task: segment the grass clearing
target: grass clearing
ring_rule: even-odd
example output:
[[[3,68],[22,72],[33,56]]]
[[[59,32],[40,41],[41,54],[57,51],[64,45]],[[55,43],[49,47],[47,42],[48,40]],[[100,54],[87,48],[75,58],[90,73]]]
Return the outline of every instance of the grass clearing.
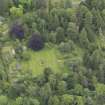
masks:
[[[22,68],[25,70],[32,70],[33,74],[38,75],[42,73],[43,73],[44,68],[48,67],[53,68],[51,69],[55,72],[61,72],[60,68],[62,68],[60,66],[61,64],[57,58],[57,54],[58,52],[55,48],[49,49],[46,48],[41,51],[36,52],[29,50],[28,52],[31,57],[29,61],[22,62]]]
[[[83,52],[82,49],[81,49],[77,46],[75,46],[75,50],[72,52],[68,54],[64,54],[59,52],[59,51],[56,47],[56,46],[51,47],[53,48],[47,48],[47,45],[45,48],[40,51],[35,51],[29,50],[29,49],[25,51],[27,55],[26,56],[30,55],[29,56],[29,60],[22,60],[19,62],[18,60],[14,59],[13,63],[12,63],[10,68],[15,68],[13,69],[17,68],[17,65],[20,65],[20,69],[24,72],[28,71],[32,71],[33,75],[37,76],[38,75],[42,74],[44,69],[48,67],[50,67],[54,73],[65,73],[70,72],[66,64],[65,66],[64,63],[66,59],[70,59],[72,62],[72,58],[73,58],[77,59],[81,61],[82,60],[81,57],[83,56]],[[12,71],[10,72],[15,72],[11,69]]]

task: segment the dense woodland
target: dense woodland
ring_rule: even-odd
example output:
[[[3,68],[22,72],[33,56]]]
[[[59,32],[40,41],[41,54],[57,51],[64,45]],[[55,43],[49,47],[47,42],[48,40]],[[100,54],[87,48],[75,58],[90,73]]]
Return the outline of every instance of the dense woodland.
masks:
[[[0,0],[0,105],[105,105],[105,0],[50,0]]]

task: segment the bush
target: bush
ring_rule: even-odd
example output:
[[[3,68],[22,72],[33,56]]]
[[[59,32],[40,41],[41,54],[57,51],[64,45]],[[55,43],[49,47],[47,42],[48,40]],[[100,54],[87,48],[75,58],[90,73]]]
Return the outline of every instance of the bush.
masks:
[[[10,14],[14,20],[14,18],[18,18],[22,16],[23,16],[23,6],[21,5],[17,6],[19,7],[12,6],[10,9]]]
[[[68,47],[71,47],[67,45],[69,44],[62,42],[59,46],[60,53],[61,52],[66,53],[64,52],[69,52],[70,48]]]
[[[14,38],[16,38],[20,39],[20,40],[24,38],[24,31],[23,26],[18,24],[14,24],[11,29],[10,31],[10,35]]]
[[[35,51],[41,50],[44,46],[44,42],[40,35],[36,33],[34,33],[29,40],[28,45],[28,47]]]
[[[61,42],[58,48],[60,52],[65,53],[70,53],[75,49],[75,45],[74,45],[73,41],[69,40],[68,42]]]
[[[23,61],[27,61],[30,60],[30,56],[29,53],[27,53],[26,51],[22,53],[22,59]]]

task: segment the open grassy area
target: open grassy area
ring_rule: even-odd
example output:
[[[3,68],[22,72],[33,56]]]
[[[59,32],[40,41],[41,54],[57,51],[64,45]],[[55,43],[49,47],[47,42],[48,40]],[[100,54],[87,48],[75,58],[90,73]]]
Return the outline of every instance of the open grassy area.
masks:
[[[78,61],[82,61],[83,51],[77,46],[75,46],[75,50],[68,54],[66,54],[60,53],[58,49],[53,45],[53,47],[52,48],[48,48],[46,47],[40,51],[35,51],[29,50],[29,49],[24,52],[28,55],[24,55],[27,56],[29,56],[29,60],[22,60],[19,62],[18,60],[14,59],[12,65],[11,63],[11,67],[9,68],[20,68],[23,72],[26,71],[32,71],[33,75],[37,76],[38,75],[42,74],[44,69],[48,67],[50,67],[53,71],[53,72],[57,73],[61,73],[61,72],[65,73],[69,72],[70,68],[69,70],[68,68],[65,64],[64,66],[64,63],[68,58],[70,62],[75,61],[76,58]],[[6,47],[2,50],[5,52],[11,52],[12,46],[10,47]],[[17,67],[17,65],[20,65],[20,67]],[[10,69],[13,71],[10,72],[14,72],[14,70]]]
[[[33,50],[28,50],[27,54],[28,53],[30,57],[29,61],[22,61],[22,69],[25,70],[32,70],[32,71],[34,75],[38,75],[42,73],[43,73],[44,68],[49,67],[53,70],[53,72],[57,73],[60,72],[64,72],[62,73],[66,72],[70,72],[69,71],[65,65],[64,64],[65,59],[66,55],[63,56],[55,47],[51,48],[45,48],[42,50],[37,52],[31,51]],[[79,58],[83,55],[81,49],[77,49],[79,48],[77,46],[76,48],[73,52],[68,55],[67,55],[71,60],[71,62],[73,57],[76,59],[81,59]],[[78,54],[77,52],[78,50]]]
[[[52,68],[54,72],[61,72],[60,67],[61,69],[60,64],[61,66],[60,62],[61,63],[57,58],[57,53],[58,53],[56,49],[55,48],[49,49],[46,48],[44,49],[43,50],[38,52],[28,51],[28,52],[31,57],[29,61],[23,62],[22,61],[22,66],[24,70],[32,70],[32,72],[36,75],[38,75],[42,73],[44,68],[48,67]]]

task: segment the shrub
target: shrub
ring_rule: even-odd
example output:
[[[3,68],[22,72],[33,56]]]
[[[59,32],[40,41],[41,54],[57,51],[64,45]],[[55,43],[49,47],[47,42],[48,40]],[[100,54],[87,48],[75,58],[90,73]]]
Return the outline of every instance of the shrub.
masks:
[[[60,43],[64,41],[65,37],[64,33],[64,29],[62,27],[58,27],[56,30],[57,35],[56,33],[56,39],[57,43]]]
[[[75,45],[74,45],[73,41],[69,40],[68,42],[61,42],[59,46],[58,47],[59,51],[63,53],[70,53],[75,49]]]
[[[29,53],[27,53],[26,51],[22,53],[22,59],[23,61],[27,61],[30,60],[30,56]]]
[[[36,33],[34,33],[29,40],[28,45],[28,47],[35,51],[41,50],[44,46],[44,42],[40,35]]]
[[[22,26],[23,25],[15,24],[14,24],[11,29],[10,31],[10,35],[14,38],[16,38],[20,39],[20,40],[24,38],[24,30]]]
[[[18,18],[22,16],[23,16],[23,6],[21,5],[17,6],[19,7],[12,6],[10,9],[10,14],[14,20],[14,18]]]

